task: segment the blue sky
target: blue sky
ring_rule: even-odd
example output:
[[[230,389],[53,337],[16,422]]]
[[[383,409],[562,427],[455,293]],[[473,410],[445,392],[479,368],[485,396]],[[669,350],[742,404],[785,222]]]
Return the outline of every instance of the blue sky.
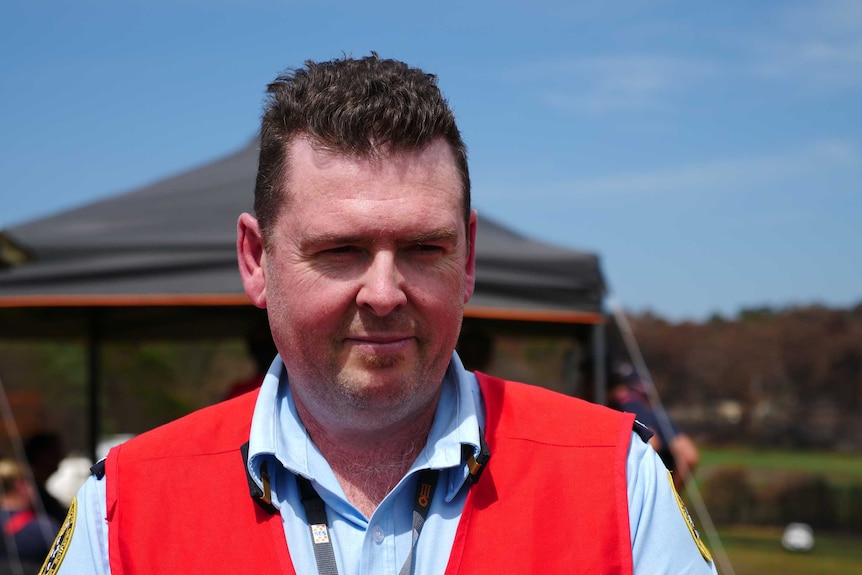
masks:
[[[733,316],[742,307],[823,304],[842,307],[862,303],[862,2],[851,0],[690,2],[685,0],[566,2],[311,2],[216,0],[45,1],[1,0],[0,13],[0,229],[150,183],[237,149],[255,135],[265,84],[286,68],[347,53],[362,56],[373,50],[437,73],[469,147],[476,209],[537,239],[598,252],[614,299],[632,311],[652,310],[671,319],[704,318],[715,312]]]

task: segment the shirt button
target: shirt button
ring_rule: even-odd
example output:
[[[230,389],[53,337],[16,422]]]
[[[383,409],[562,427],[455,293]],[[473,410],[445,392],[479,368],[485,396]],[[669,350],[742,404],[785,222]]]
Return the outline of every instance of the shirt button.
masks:
[[[382,528],[378,525],[372,529],[372,538],[374,542],[379,544],[383,541],[384,537],[384,532]]]

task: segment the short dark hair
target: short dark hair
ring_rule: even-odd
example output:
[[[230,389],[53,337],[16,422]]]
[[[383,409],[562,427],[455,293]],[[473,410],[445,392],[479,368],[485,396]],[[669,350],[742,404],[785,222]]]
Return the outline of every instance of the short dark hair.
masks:
[[[254,209],[265,242],[285,200],[283,187],[287,176],[287,161],[292,140],[301,135],[308,135],[317,147],[354,157],[376,157],[399,151],[419,151],[441,137],[448,143],[455,159],[462,181],[465,224],[470,220],[470,185],[466,148],[456,124],[454,115],[438,87],[436,76],[395,60],[381,59],[374,52],[361,60],[348,57],[320,63],[307,61],[304,68],[288,70],[268,86],[261,126],[259,166],[254,194]]]

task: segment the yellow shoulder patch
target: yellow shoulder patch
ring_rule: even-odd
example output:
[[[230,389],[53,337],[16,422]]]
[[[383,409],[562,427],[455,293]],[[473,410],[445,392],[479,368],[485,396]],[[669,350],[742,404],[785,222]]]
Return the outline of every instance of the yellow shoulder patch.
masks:
[[[673,482],[673,478],[670,471],[668,471],[668,479],[676,501],[680,511],[692,537],[697,547],[704,559],[708,562],[712,563],[713,559],[708,549],[695,528],[694,522],[683,501],[676,489]]]
[[[40,570],[38,575],[53,575],[57,573],[62,562],[68,550],[74,532],[76,521],[77,500],[73,499],[66,517],[47,557]]]

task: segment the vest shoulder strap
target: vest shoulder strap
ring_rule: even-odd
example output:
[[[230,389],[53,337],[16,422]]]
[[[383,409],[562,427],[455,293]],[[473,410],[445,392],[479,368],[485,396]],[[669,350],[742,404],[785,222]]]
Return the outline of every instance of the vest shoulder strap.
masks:
[[[141,575],[149,573],[199,573],[231,575],[237,573],[294,573],[279,515],[269,513],[251,499],[240,446],[248,441],[251,418],[257,393],[253,392],[192,414],[174,423],[139,436],[112,450],[107,459],[105,469],[107,500],[110,568],[113,575]]]
[[[626,457],[632,432],[633,416],[615,411],[533,386],[509,382],[477,373],[485,404],[486,414],[486,438],[492,455],[480,480],[471,489],[461,519],[446,574],[537,573],[550,574],[597,573],[632,575],[632,563],[626,484]]]

